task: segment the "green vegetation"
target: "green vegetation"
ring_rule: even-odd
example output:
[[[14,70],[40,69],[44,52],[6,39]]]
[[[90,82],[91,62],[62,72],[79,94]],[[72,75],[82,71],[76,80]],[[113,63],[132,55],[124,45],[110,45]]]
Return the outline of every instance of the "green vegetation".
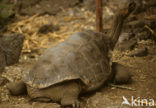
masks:
[[[12,5],[6,2],[8,1],[4,0],[0,0],[0,26],[2,26],[9,20],[10,16],[12,16],[14,14],[12,9]]]

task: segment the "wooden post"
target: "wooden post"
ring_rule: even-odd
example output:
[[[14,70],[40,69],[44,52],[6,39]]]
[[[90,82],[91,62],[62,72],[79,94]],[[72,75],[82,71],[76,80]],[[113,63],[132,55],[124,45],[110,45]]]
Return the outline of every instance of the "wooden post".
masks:
[[[102,32],[103,27],[101,26],[103,26],[102,21],[102,0],[96,0],[96,31],[98,32]]]

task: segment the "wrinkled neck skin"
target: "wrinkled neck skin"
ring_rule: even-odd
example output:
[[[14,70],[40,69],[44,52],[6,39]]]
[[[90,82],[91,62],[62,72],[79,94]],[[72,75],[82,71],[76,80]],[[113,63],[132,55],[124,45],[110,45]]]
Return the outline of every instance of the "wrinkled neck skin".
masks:
[[[121,15],[116,15],[115,19],[114,19],[112,28],[111,29],[111,33],[109,37],[110,39],[110,46],[111,50],[113,50],[117,42],[122,30],[122,28],[124,21],[123,17],[119,16]]]
[[[112,50],[113,50],[116,44],[121,33],[124,21],[130,14],[135,8],[135,4],[136,6],[135,2],[131,2],[127,8],[124,8],[119,11],[115,16],[114,20],[113,21],[113,25],[111,29],[110,36],[109,37],[111,41],[111,45],[110,46]]]

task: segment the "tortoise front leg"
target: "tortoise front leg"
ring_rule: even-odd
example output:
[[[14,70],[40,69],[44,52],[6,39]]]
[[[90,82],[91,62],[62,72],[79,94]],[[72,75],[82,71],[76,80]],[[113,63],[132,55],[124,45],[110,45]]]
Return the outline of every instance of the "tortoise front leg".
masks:
[[[112,68],[112,69],[115,75],[114,80],[115,83],[118,84],[123,84],[128,83],[131,79],[131,75],[129,70],[128,67],[126,67],[121,64],[114,62],[113,61]]]
[[[78,99],[78,97],[80,93],[82,86],[81,88],[81,84],[74,82],[72,82],[66,86],[64,90],[65,90],[63,94],[63,97],[61,99],[61,104],[63,107],[66,106],[72,106],[74,108],[79,108],[80,107],[80,103]]]
[[[66,98],[65,96],[61,101],[61,103],[62,107],[71,106],[74,108],[79,108],[80,107],[80,103],[78,99],[78,97],[69,97],[68,94]]]

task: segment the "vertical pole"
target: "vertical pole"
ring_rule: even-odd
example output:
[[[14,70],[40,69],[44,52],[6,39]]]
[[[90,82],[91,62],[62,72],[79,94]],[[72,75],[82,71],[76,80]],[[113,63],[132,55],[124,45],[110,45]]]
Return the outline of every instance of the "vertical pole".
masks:
[[[102,22],[102,0],[96,0],[96,31],[98,32],[102,32],[102,28],[103,30],[102,25],[103,27]]]

